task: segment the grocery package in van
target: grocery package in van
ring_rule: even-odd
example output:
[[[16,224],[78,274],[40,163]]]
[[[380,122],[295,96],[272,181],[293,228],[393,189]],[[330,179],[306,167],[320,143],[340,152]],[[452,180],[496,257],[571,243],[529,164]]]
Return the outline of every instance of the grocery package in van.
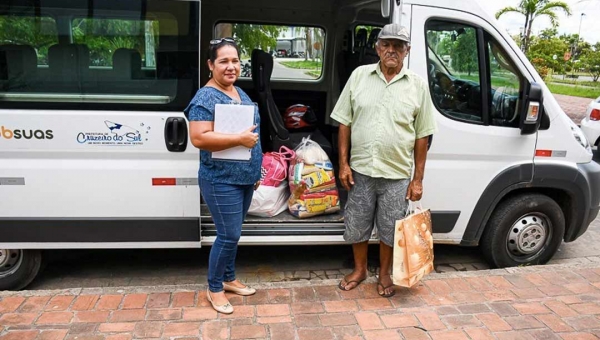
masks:
[[[305,218],[338,212],[340,209],[339,194],[337,189],[333,166],[327,155],[319,145],[308,137],[303,139],[301,143],[295,149],[296,155],[291,163],[288,177],[291,193],[288,203],[289,210],[291,214],[299,218]]]
[[[295,158],[295,152],[286,147],[282,146],[278,152],[268,152],[264,154],[261,169],[261,173],[260,186],[254,191],[250,207],[247,214],[262,217],[272,217],[278,215],[286,209],[286,204],[290,195],[288,187],[287,176],[289,161]]]

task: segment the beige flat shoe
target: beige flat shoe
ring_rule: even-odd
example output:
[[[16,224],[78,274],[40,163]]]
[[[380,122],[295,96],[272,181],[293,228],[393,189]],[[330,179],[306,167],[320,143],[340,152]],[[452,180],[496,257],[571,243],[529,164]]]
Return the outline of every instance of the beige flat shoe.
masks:
[[[236,287],[225,282],[223,282],[224,290],[227,291],[237,294],[237,295],[246,296],[252,295],[256,293],[255,289],[248,286],[246,286],[243,288]]]
[[[225,314],[230,314],[234,312],[233,306],[229,303],[228,303],[224,305],[217,305],[213,302],[211,297],[211,293],[209,289],[207,289],[207,298],[208,300],[211,304],[213,308],[214,309],[218,312]]]

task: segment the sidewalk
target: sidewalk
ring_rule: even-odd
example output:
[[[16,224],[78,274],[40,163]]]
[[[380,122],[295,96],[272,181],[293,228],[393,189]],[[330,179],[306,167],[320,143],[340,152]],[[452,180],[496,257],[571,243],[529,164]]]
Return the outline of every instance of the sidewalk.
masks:
[[[584,117],[587,107],[592,100],[592,99],[570,96],[555,94],[553,94],[555,98],[561,107],[570,118],[578,125]]]
[[[59,339],[97,340],[156,339],[314,339],[546,339],[598,339],[600,335],[600,263],[571,264],[439,274],[431,274],[414,289],[401,289],[390,299],[378,297],[373,277],[354,290],[342,293],[336,286],[338,280],[332,280],[261,284],[256,295],[249,297],[230,297],[236,311],[231,316],[219,315],[207,304],[203,285],[82,289],[44,291],[0,292],[0,340]]]

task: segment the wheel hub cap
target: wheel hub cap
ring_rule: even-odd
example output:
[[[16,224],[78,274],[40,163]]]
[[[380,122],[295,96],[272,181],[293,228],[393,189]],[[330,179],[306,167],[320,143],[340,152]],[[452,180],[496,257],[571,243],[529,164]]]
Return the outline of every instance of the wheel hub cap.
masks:
[[[548,237],[548,224],[544,217],[533,215],[526,215],[514,224],[508,236],[508,247],[510,252],[514,255],[527,255],[537,253],[544,245]]]
[[[0,267],[3,267],[6,262],[7,262],[8,256],[8,250],[4,249],[0,249]]]
[[[20,265],[21,257],[21,250],[0,249],[0,276],[7,275],[12,273],[17,270]]]

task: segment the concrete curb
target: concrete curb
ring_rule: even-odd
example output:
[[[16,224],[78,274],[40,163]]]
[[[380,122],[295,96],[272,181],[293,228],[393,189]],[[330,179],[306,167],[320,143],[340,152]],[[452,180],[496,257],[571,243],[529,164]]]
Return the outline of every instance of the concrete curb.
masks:
[[[543,265],[523,267],[515,267],[499,269],[492,269],[473,271],[462,271],[442,273],[432,273],[426,276],[422,281],[433,280],[441,280],[445,279],[490,276],[504,276],[546,272],[552,272],[571,271],[581,269],[600,268],[600,257],[593,257],[589,258],[582,258],[557,260],[561,262]],[[185,284],[179,285],[137,286],[111,287],[83,288],[76,288],[51,290],[0,291],[0,297],[15,296],[21,296],[25,297],[32,296],[78,295],[150,293],[193,291],[204,291],[208,287],[204,284]],[[260,290],[275,289],[285,289],[312,286],[334,286],[339,283],[339,279],[327,279],[323,280],[305,280],[278,282],[262,283],[252,284],[252,287]],[[364,283],[374,283],[378,281],[375,276],[370,276]]]

